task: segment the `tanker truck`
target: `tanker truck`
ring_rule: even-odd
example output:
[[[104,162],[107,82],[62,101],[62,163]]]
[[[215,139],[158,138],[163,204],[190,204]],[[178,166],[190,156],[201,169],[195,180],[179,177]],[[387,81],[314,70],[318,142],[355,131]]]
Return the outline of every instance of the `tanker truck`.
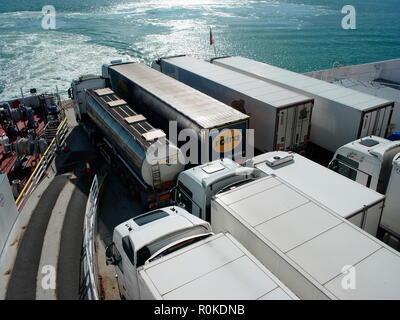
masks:
[[[75,108],[76,118],[88,134],[92,143],[99,148],[100,152],[109,164],[116,166],[128,180],[129,190],[140,199],[143,206],[150,209],[168,205],[170,201],[170,193],[176,182],[176,177],[184,168],[183,154],[176,146],[166,139],[165,133],[161,130],[153,127],[143,115],[137,113],[133,107],[120,98],[110,89],[105,87],[105,80],[100,77],[82,77],[77,81],[73,81],[71,92],[75,100]]]

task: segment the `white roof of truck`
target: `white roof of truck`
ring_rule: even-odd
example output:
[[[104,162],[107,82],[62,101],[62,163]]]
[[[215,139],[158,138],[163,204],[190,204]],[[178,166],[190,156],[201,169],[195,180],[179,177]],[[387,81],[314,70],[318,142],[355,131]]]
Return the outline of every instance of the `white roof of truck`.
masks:
[[[156,96],[177,111],[189,118],[203,128],[213,128],[230,123],[248,119],[248,116],[186,85],[162,73],[143,64],[137,63],[129,63],[110,67],[131,80],[144,89]]]
[[[346,149],[350,149],[359,153],[369,156],[370,154],[376,157],[379,161],[383,161],[386,152],[390,151],[394,149],[400,149],[400,141],[391,141],[387,139],[381,137],[375,136],[368,136],[351,142],[341,147],[341,148]],[[365,142],[370,142],[370,145]]]
[[[246,75],[223,68],[205,61],[188,56],[180,56],[178,57],[165,58],[162,60],[170,63],[188,71],[199,75],[211,81],[217,82],[219,84],[232,90],[236,91],[275,108],[280,108],[288,106],[301,104],[313,100],[311,98],[266,82],[254,78]]]
[[[268,174],[274,174],[287,182],[341,216],[347,218],[353,214],[360,211],[366,206],[370,206],[384,200],[385,196],[379,193],[335,172],[312,161],[298,154],[279,151],[275,152],[270,152],[253,158],[255,167],[263,171]],[[278,156],[283,159],[288,156],[292,156],[294,160],[272,167],[268,165],[264,160]]]
[[[328,210],[276,177],[270,176],[216,196],[216,201],[236,219],[246,227],[316,286],[334,299],[400,299],[400,257],[399,253],[331,211]],[[345,289],[341,286],[344,275],[343,270],[349,265],[355,267],[356,275],[356,290]]]
[[[294,72],[243,57],[236,56],[232,57],[220,58],[213,61],[215,64],[241,72],[272,83],[280,83],[305,92],[311,96],[317,96],[338,102],[342,104],[362,111],[366,111],[373,108],[391,103],[391,101],[329,83]]]
[[[272,300],[297,299],[297,297],[229,234],[218,234],[206,240],[170,254],[143,267],[140,273],[157,298],[183,300],[208,300],[212,299],[227,300]]]

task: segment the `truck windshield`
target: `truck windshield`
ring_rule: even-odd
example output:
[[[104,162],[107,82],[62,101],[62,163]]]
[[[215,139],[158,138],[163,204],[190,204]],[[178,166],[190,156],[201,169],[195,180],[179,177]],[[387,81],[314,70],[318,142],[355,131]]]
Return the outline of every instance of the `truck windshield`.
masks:
[[[221,190],[218,193],[218,194],[226,192],[241,186],[253,181],[258,180],[255,178],[250,178],[248,179],[242,180],[229,185],[225,187]]]
[[[137,225],[141,226],[157,220],[168,216],[169,214],[166,212],[161,210],[157,210],[157,211],[150,212],[133,219],[133,220]]]
[[[329,166],[330,169],[342,175],[355,181],[357,176],[357,171],[355,170],[335,159],[336,160],[333,160]]]
[[[203,235],[202,235],[191,238],[178,243],[168,248],[161,252],[157,255],[148,261],[151,262],[169,254],[174,252],[187,246],[193,244],[210,236],[211,236],[211,233]]]
[[[176,242],[180,240],[195,236],[201,236],[210,234],[210,230],[201,224],[200,226],[192,227],[184,230],[180,230],[174,233],[169,234],[150,243],[143,247],[137,251],[137,262],[136,266],[138,267],[142,265],[153,255],[164,248],[168,247],[172,243]]]

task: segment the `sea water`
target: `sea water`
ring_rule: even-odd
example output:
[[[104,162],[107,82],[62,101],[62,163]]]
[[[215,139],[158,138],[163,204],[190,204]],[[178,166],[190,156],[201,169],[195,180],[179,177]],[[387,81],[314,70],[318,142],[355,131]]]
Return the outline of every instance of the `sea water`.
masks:
[[[100,74],[102,64],[119,57],[129,57],[133,60],[148,63],[160,57],[181,54],[191,55],[204,59],[226,55],[241,55],[299,72],[330,68],[334,65],[346,65],[372,62],[400,57],[400,0],[322,0],[282,0],[278,1],[228,0],[46,0],[0,0],[0,100],[20,96],[20,87],[26,91],[33,87],[40,91],[54,92],[57,86],[63,96],[73,80],[83,74]],[[355,8],[356,29],[343,29],[342,20],[347,14],[341,11],[345,5],[351,5]],[[56,12],[55,29],[44,29],[42,8],[47,5],[53,6]],[[208,40],[211,26],[216,52]]]

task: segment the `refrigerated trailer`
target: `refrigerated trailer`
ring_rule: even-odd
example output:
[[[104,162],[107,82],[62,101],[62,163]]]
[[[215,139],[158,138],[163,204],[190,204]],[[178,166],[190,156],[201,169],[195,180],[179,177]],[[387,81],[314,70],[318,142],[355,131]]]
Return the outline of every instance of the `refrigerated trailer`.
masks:
[[[124,63],[126,64],[107,65],[103,66],[103,77],[107,78],[113,90],[123,99],[136,106],[141,113],[154,125],[164,131],[173,142],[172,135],[179,136],[183,129],[190,129],[194,136],[198,140],[200,157],[192,161],[208,162],[216,153],[219,159],[221,153],[224,153],[224,157],[233,157],[240,160],[244,158],[246,143],[246,129],[248,128],[249,116],[242,113],[186,85],[143,64],[137,63]],[[178,133],[169,132],[171,121],[176,121]],[[189,141],[186,134],[184,141],[176,141],[179,147]]]
[[[217,66],[205,61],[188,56],[176,56],[178,57],[161,58],[156,63],[162,72],[250,116],[250,126],[255,132],[255,147],[262,152],[277,150],[293,150],[300,151],[304,149],[309,139],[310,131],[310,121],[313,108],[313,99],[303,95],[231,70]]]
[[[385,196],[358,183],[349,179],[296,153],[280,152],[271,152],[257,156],[247,162],[245,166],[257,168],[267,174],[273,174],[287,182],[303,192],[323,205],[372,235],[376,237],[385,202]]]
[[[286,182],[274,176],[268,176],[216,195],[211,202],[211,224],[214,232],[228,232],[233,236],[291,290],[301,299],[400,299],[400,254],[385,244],[323,206]]]
[[[388,132],[388,128],[390,124],[394,107],[394,102],[342,87],[264,63],[241,57],[226,57],[213,59],[211,63],[244,74],[307,96],[314,99],[314,107],[311,122],[311,133],[310,140],[317,145],[332,152],[341,146],[351,141],[370,135],[385,137]]]

